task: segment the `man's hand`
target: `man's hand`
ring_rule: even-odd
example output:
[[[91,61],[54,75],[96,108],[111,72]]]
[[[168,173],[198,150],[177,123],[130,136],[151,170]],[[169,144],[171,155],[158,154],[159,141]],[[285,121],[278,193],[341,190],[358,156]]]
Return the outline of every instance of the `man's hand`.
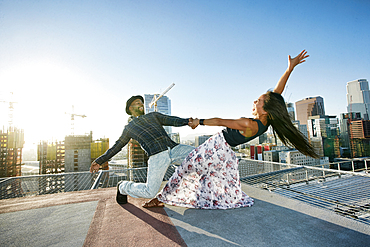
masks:
[[[93,161],[90,168],[90,172],[93,173],[98,172],[100,167],[100,165],[94,161]]]
[[[199,119],[195,118],[197,119],[190,118],[189,121],[188,125],[193,129],[195,129],[199,124]]]

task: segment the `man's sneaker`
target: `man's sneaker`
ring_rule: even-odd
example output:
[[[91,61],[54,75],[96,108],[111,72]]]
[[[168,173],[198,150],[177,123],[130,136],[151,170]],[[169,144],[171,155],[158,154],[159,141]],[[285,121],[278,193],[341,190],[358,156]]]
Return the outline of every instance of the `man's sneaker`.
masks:
[[[119,183],[118,181],[117,188],[117,193],[116,200],[118,204],[126,204],[128,202],[127,199],[127,195],[122,195],[119,190],[119,188],[120,184],[124,181],[120,181]]]

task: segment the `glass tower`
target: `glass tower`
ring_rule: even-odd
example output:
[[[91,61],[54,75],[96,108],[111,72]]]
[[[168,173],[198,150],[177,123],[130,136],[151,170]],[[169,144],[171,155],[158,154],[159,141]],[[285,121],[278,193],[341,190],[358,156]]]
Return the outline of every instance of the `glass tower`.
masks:
[[[301,124],[303,124],[307,125],[308,123],[308,118],[311,116],[321,115],[325,115],[324,104],[323,98],[319,96],[315,97],[312,97],[306,98],[295,103],[296,107],[297,120],[299,120]]]
[[[358,79],[360,80],[351,81],[347,83],[347,105],[348,103],[347,110],[349,112],[360,112],[363,119],[365,120],[369,120],[370,95],[369,87],[368,85],[368,81],[365,79]]]
[[[157,111],[160,113],[167,115],[171,115],[171,100],[166,96],[162,96],[157,102]],[[154,96],[154,94],[144,94],[145,112],[146,114],[152,112],[154,112],[154,106],[150,108],[149,109],[149,104],[150,104]],[[172,126],[163,126],[167,133],[170,134],[172,133]]]

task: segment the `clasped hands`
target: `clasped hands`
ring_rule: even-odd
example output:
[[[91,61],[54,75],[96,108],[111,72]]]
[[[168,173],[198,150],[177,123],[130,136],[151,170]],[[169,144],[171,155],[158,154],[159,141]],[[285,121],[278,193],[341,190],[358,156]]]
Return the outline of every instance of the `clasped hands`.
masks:
[[[193,129],[195,129],[199,124],[199,120],[198,118],[192,119],[194,118],[189,118],[189,120],[188,125]]]

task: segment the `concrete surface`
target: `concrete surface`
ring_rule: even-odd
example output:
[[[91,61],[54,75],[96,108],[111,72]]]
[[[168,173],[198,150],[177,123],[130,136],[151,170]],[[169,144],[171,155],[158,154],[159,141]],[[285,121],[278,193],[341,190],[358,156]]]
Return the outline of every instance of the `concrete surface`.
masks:
[[[166,206],[166,212],[176,227],[182,237],[188,246],[204,246],[205,242],[212,246],[367,246],[370,242],[370,228],[354,221],[335,214],[274,194],[270,192],[243,185],[243,191],[247,192],[249,196],[255,199],[255,203],[252,207],[248,208],[225,210],[201,210],[189,209],[171,206]],[[320,218],[321,215],[326,215],[324,220]],[[285,205],[277,205],[281,203]]]
[[[0,214],[0,246],[58,246],[62,247],[69,246],[82,246],[84,242],[97,206],[98,201],[87,202],[56,206],[33,209],[23,211]]]
[[[225,210],[200,210],[169,206],[162,208],[145,209],[140,206],[146,199],[136,199],[129,197],[129,203],[121,206],[115,202],[116,188],[111,188],[0,200],[0,246],[157,246],[309,246],[367,246],[370,241],[370,226],[319,208],[263,190],[243,184],[242,188],[250,196],[255,199],[255,205],[249,208]]]

